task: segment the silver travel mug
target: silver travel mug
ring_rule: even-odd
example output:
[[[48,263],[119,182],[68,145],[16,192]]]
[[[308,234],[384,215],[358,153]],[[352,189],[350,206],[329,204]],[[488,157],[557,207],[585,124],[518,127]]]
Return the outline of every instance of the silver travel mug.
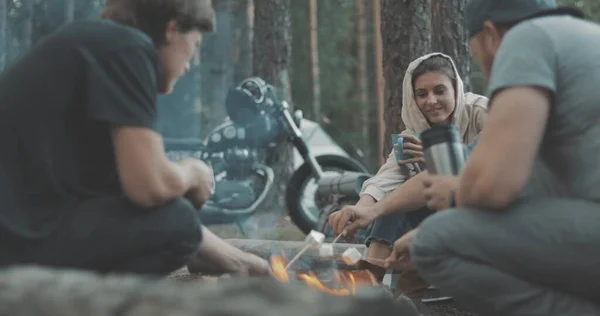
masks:
[[[446,176],[454,176],[458,175],[465,164],[466,158],[466,149],[456,128],[454,125],[449,124],[447,125],[437,125],[423,132],[420,137],[421,138],[427,171],[431,174]]]

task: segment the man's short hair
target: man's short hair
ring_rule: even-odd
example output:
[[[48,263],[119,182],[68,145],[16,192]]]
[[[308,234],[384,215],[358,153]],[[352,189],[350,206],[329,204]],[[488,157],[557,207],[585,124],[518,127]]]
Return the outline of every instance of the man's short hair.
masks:
[[[215,15],[211,0],[108,0],[107,5],[101,17],[105,19],[109,19],[120,24],[136,28],[142,31],[152,38],[156,47],[165,43],[165,31],[168,22],[174,20],[181,32],[187,32],[195,29],[204,32],[212,32],[215,28]]]

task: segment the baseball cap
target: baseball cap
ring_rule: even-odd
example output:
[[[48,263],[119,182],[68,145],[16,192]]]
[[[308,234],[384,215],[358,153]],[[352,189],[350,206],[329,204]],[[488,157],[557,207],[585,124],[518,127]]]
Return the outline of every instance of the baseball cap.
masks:
[[[488,20],[495,23],[517,23],[523,20],[534,17],[557,14],[571,14],[580,17],[584,17],[580,10],[566,7],[558,7],[555,0],[470,0],[467,9],[466,23],[471,37],[482,31],[484,22]]]

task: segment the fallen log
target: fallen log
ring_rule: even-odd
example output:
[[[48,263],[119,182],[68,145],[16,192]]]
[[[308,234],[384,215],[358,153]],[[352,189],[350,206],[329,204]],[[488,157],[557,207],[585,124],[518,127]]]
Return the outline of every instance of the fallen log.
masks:
[[[289,260],[291,259],[306,246],[306,243],[299,241],[286,241],[268,240],[246,239],[227,239],[226,241],[236,247],[268,260],[273,255],[283,255]],[[320,257],[318,249],[311,249],[304,253],[295,267],[318,268],[334,266],[338,269],[343,270],[357,270],[358,266],[350,266],[344,263],[341,257],[344,251],[349,248],[354,247],[362,253],[366,252],[366,246],[361,244],[334,243],[333,246],[334,253],[333,257]]]
[[[197,283],[145,278],[128,275],[112,275],[104,276],[78,271],[55,270],[31,267],[0,269],[0,315],[39,316],[106,316],[110,315],[129,316],[137,315],[154,316],[170,315],[185,316],[201,315],[206,316],[218,315],[241,316],[283,315],[290,316],[363,316],[371,313],[379,315],[417,316],[416,310],[408,301],[394,300],[392,296],[371,288],[360,291],[354,296],[333,296],[299,284],[282,283],[272,279],[234,278],[217,282]]]

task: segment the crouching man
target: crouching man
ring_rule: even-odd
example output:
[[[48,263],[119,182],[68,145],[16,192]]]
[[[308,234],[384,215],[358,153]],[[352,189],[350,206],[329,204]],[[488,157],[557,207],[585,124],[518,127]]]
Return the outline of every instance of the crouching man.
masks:
[[[0,78],[0,207],[0,266],[28,264],[106,272],[123,272],[162,275],[187,264],[194,271],[253,274],[269,274],[269,267],[266,261],[232,247],[202,226],[197,217],[198,211],[208,198],[213,185],[211,170],[201,161],[190,159],[175,164],[165,157],[162,138],[155,129],[157,120],[156,99],[159,93],[170,93],[177,79],[188,71],[190,59],[201,42],[203,32],[214,31],[214,13],[210,0],[110,0],[102,19],[73,23],[59,30],[31,49],[25,56],[3,72]]]
[[[472,0],[468,7],[468,25],[471,36],[471,51],[489,77],[490,112],[487,124],[456,185],[456,206],[429,217],[420,226],[397,241],[390,261],[410,260],[424,278],[481,315],[557,315],[600,315],[600,189],[600,72],[600,26],[582,19],[575,10],[557,8],[553,0]],[[452,202],[452,179],[429,176],[425,181],[425,196],[430,206],[445,210]]]

